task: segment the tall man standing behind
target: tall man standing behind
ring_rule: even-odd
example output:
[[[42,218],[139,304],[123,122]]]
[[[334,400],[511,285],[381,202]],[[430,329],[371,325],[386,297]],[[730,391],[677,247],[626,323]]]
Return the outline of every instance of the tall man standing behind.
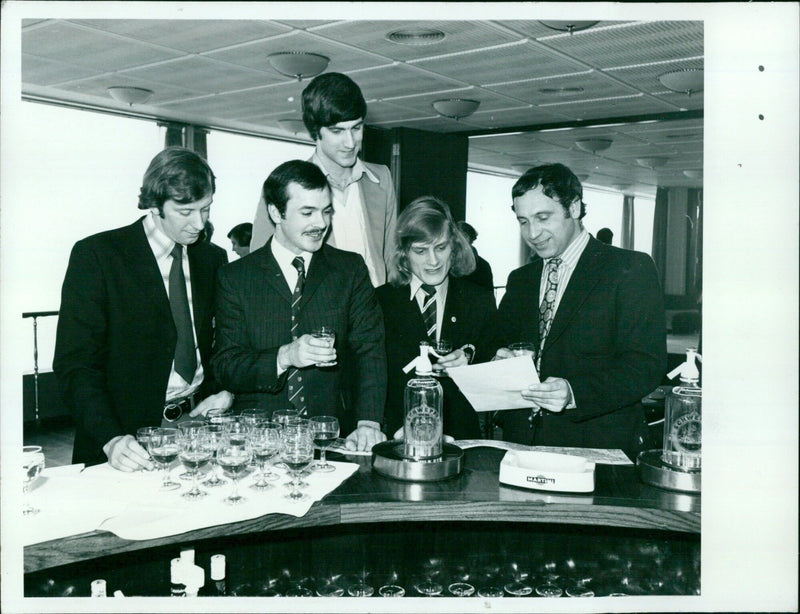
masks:
[[[313,79],[305,89],[302,96],[303,121],[316,146],[311,161],[323,171],[331,188],[335,215],[328,243],[340,249],[360,254],[367,265],[371,282],[376,287],[386,282],[386,260],[388,253],[388,238],[392,236],[396,222],[396,198],[389,168],[382,165],[365,162],[358,157],[362,144],[367,106],[359,86],[342,73],[325,73]],[[254,221],[251,251],[263,246],[274,230],[262,198],[259,203]]]
[[[183,414],[200,415],[212,408],[230,406],[230,394],[225,391],[209,396],[214,390],[208,363],[212,347],[215,274],[227,260],[224,250],[200,240],[213,198],[216,179],[205,160],[189,150],[172,146],[155,155],[144,176],[137,207],[150,212],[129,226],[104,232],[79,241],[73,248],[63,285],[53,367],[67,406],[75,418],[76,430],[72,461],[95,465],[107,461],[115,468],[127,471],[153,466],[146,452],[135,440],[137,428],[180,419]]]
[[[522,391],[522,396],[536,404],[534,410],[501,411],[504,439],[523,444],[623,449],[632,459],[644,446],[647,429],[641,399],[658,386],[666,369],[666,342],[663,297],[653,260],[645,254],[611,247],[591,238],[581,222],[585,212],[580,181],[565,165],[551,164],[532,168],[520,177],[512,189],[513,205],[523,239],[540,258],[512,272],[498,312],[500,343],[505,345],[517,341],[533,341],[538,349],[537,365],[542,382]],[[495,358],[511,357],[507,348],[499,349]],[[531,317],[531,306],[540,306]]]
[[[324,174],[315,164],[294,159],[277,167],[264,182],[263,197],[276,230],[266,246],[224,268],[219,275],[216,324],[217,336],[212,364],[216,377],[237,396],[234,408],[261,407],[272,410],[294,406],[305,416],[332,414],[339,417],[344,432],[350,431],[347,446],[364,451],[386,438],[380,430],[386,391],[386,361],[382,316],[362,257],[324,244],[332,216],[331,192]],[[321,325],[335,329],[335,348],[309,334]],[[334,367],[321,365],[335,361]],[[345,400],[351,390],[352,400]]]

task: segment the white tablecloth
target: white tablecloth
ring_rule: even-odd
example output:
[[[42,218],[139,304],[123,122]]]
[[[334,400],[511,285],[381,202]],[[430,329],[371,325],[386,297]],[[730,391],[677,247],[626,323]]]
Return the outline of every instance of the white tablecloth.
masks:
[[[289,491],[284,485],[289,479],[281,469],[274,469],[281,477],[268,491],[257,491],[250,488],[255,476],[253,471],[239,480],[239,493],[247,499],[243,504],[232,506],[223,502],[233,489],[230,482],[214,488],[201,487],[209,495],[199,500],[188,500],[180,495],[191,488],[191,482],[176,478],[186,470],[176,463],[171,470],[172,478],[183,486],[175,491],[159,491],[163,475],[161,471],[128,473],[115,470],[107,464],[93,466],[85,469],[80,465],[45,470],[30,493],[30,503],[41,510],[38,514],[23,518],[21,524],[25,545],[98,530],[109,531],[124,539],[137,540],[153,539],[206,527],[246,520],[272,513],[282,513],[300,517],[307,513],[312,505],[336,488],[358,469],[358,464],[328,461],[336,467],[335,471],[327,473],[313,472],[303,479],[310,485],[304,491],[310,496],[304,501],[287,500],[284,495]]]

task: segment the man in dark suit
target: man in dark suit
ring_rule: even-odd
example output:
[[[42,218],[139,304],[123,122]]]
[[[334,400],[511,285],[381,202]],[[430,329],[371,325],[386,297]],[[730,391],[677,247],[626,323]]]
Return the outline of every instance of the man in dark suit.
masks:
[[[294,406],[306,415],[334,414],[339,417],[344,432],[350,432],[347,445],[364,451],[386,438],[380,430],[386,387],[386,362],[382,316],[362,257],[323,244],[332,216],[331,192],[323,172],[311,162],[292,160],[277,167],[264,183],[263,197],[276,230],[267,245],[222,269],[219,278],[217,302],[217,339],[212,365],[220,383],[236,394],[235,408],[260,407],[275,410]],[[335,348],[309,333],[322,325],[336,329]],[[348,390],[353,390],[352,407],[345,406]],[[336,366],[319,366],[337,360]],[[345,382],[349,375],[355,381]]]
[[[146,452],[134,439],[137,429],[231,405],[230,394],[224,391],[211,395],[216,389],[210,375],[209,362],[212,347],[215,274],[228,261],[224,251],[200,239],[207,220],[215,188],[214,176],[206,161],[190,150],[174,147],[163,150],[151,162],[145,174],[137,206],[150,212],[129,226],[104,232],[79,241],[73,248],[63,286],[53,367],[66,403],[77,423],[72,461],[95,465],[107,461],[115,468],[127,471],[153,466]]]
[[[327,72],[314,78],[304,90],[302,97],[302,119],[315,144],[315,150],[310,160],[324,172],[332,191],[332,201],[335,213],[333,227],[327,238],[327,243],[340,249],[360,254],[367,265],[372,285],[377,287],[386,281],[386,260],[389,244],[396,222],[396,198],[390,171],[386,166],[363,161],[359,157],[362,145],[367,105],[360,88],[350,77],[341,73]],[[274,230],[262,198],[259,202],[253,224],[252,251],[264,245]]]
[[[529,169],[512,188],[513,206],[524,240],[540,258],[512,272],[498,312],[498,342],[504,345],[517,341],[533,341],[538,350],[537,362],[541,383],[522,391],[522,396],[534,403],[535,409],[500,412],[505,440],[526,444],[607,448],[619,448],[634,458],[646,441],[646,423],[640,400],[660,384],[666,365],[666,342],[663,298],[654,263],[647,254],[610,247],[590,237],[581,222],[585,212],[580,181],[568,168],[556,163]],[[511,354],[507,348],[499,349],[495,358],[508,358]]]
[[[477,249],[473,246],[478,234],[474,227],[465,221],[459,221],[457,225],[469,242],[476,262],[475,270],[465,278],[473,283],[488,289],[494,292],[493,274],[490,264],[478,254]]]

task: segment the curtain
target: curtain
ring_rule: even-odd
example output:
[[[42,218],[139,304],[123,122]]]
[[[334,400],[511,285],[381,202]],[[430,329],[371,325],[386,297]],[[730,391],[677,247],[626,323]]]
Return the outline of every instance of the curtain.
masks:
[[[654,216],[652,248],[652,256],[655,263],[663,286],[665,278],[666,264],[667,235],[668,213],[668,188],[658,187],[656,194]]]

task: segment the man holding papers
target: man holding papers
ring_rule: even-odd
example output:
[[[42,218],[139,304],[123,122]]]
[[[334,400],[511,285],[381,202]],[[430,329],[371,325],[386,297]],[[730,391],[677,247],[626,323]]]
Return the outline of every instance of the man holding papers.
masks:
[[[524,240],[540,258],[512,272],[498,312],[498,344],[505,346],[518,341],[532,341],[536,349],[536,363],[541,383],[529,386],[520,393],[535,405],[533,410],[521,409],[499,413],[505,440],[524,444],[623,449],[632,459],[644,447],[647,426],[640,400],[659,384],[666,369],[666,342],[663,297],[653,260],[645,254],[602,244],[587,233],[581,221],[585,214],[580,180],[562,164],[550,164],[529,169],[512,188],[513,207]],[[506,347],[501,347],[494,358],[508,358],[514,354]]]

